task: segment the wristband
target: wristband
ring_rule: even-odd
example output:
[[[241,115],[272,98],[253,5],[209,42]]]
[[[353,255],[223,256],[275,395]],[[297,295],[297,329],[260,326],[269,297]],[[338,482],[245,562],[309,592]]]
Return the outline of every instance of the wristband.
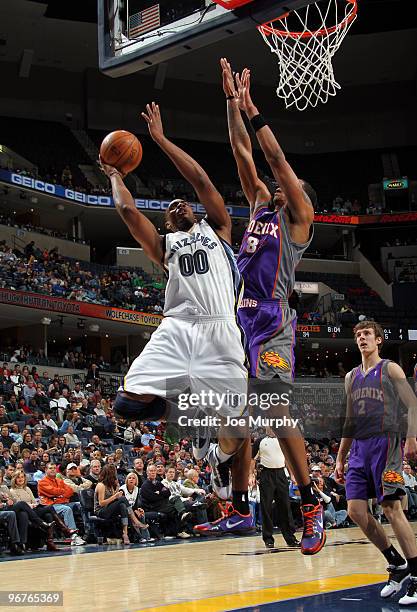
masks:
[[[254,131],[256,132],[263,127],[267,125],[268,125],[264,117],[260,114],[259,114],[250,119],[250,123]]]
[[[230,100],[235,99],[235,96],[233,95],[228,95],[230,96],[226,96],[226,100]]]

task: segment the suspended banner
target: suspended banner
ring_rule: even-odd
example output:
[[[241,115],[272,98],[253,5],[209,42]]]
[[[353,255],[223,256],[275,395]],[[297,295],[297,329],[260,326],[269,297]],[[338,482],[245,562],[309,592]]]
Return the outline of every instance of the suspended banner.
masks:
[[[51,196],[60,198],[86,206],[113,208],[115,207],[112,196],[89,194],[80,192],[58,185],[9,171],[0,169],[0,182],[10,184],[23,189],[28,189]],[[315,223],[357,226],[358,225],[400,223],[417,221],[417,211],[392,214],[360,215],[344,215],[328,213],[315,213]],[[167,211],[170,201],[166,200],[139,198],[134,198],[137,209],[159,212]],[[227,205],[226,208],[231,217],[244,219],[249,219],[249,207],[243,206]],[[205,214],[205,209],[200,203],[190,202],[191,206],[196,214]]]
[[[157,327],[160,323],[162,319],[161,315],[130,310],[96,304],[74,301],[27,292],[16,291],[0,288],[0,303],[23,307],[56,312],[62,314],[71,314],[76,316],[97,318],[106,320],[139,325]]]

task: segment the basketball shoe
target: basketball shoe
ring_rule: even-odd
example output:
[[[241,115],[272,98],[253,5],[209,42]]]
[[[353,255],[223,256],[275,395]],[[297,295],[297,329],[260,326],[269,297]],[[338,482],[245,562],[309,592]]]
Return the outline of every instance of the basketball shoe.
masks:
[[[228,504],[227,509],[223,516],[215,521],[196,525],[193,530],[202,535],[209,535],[220,536],[228,534],[241,535],[245,535],[253,533],[256,531],[252,515],[251,514],[245,515],[239,513],[233,508],[232,504]]]
[[[389,575],[388,580],[386,584],[381,591],[380,594],[381,597],[386,598],[391,597],[391,596],[400,592],[404,583],[410,575],[410,571],[407,564],[403,564],[405,565],[399,566],[389,565],[387,569]]]
[[[211,468],[211,483],[213,491],[220,499],[225,500],[229,499],[232,495],[231,472],[230,467],[231,469],[232,458],[231,458],[224,462],[220,462],[217,452],[218,444],[211,444],[207,454],[207,460]]]
[[[401,605],[417,605],[417,577],[411,575],[410,580],[406,594],[400,598],[398,603]]]
[[[313,555],[319,552],[324,546],[326,539],[326,535],[324,527],[324,510],[320,503],[316,505],[310,504],[306,504],[302,506],[302,512],[304,525],[302,538],[301,541],[301,552],[305,555]]]
[[[205,458],[209,449],[210,445],[210,428],[207,426],[198,426],[193,429],[192,436],[192,449],[193,455],[196,460],[200,460]],[[194,418],[200,418],[206,415],[201,410]]]

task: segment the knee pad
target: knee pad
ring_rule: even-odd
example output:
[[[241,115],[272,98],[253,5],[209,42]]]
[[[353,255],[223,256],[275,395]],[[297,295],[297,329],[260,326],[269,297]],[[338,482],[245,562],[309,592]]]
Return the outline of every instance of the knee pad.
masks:
[[[145,402],[128,398],[118,393],[115,401],[114,408],[116,415],[128,419],[133,420],[144,421],[148,420],[156,421],[160,420],[166,411],[166,400],[157,396],[152,402]]]

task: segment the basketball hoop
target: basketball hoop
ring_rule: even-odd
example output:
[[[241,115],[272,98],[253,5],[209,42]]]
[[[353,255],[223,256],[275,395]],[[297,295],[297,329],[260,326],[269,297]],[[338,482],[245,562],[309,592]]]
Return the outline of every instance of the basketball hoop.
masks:
[[[357,0],[327,0],[328,4],[327,8],[323,6],[324,2],[314,2],[299,10],[294,10],[257,27],[270,50],[277,55],[280,72],[277,95],[285,101],[286,109],[295,106],[300,112],[309,106],[316,107],[319,101],[325,104],[330,96],[335,96],[340,86],[335,79],[332,60],[357,16]]]
[[[253,0],[214,0],[215,3],[229,10],[233,10],[245,4],[247,4]]]

